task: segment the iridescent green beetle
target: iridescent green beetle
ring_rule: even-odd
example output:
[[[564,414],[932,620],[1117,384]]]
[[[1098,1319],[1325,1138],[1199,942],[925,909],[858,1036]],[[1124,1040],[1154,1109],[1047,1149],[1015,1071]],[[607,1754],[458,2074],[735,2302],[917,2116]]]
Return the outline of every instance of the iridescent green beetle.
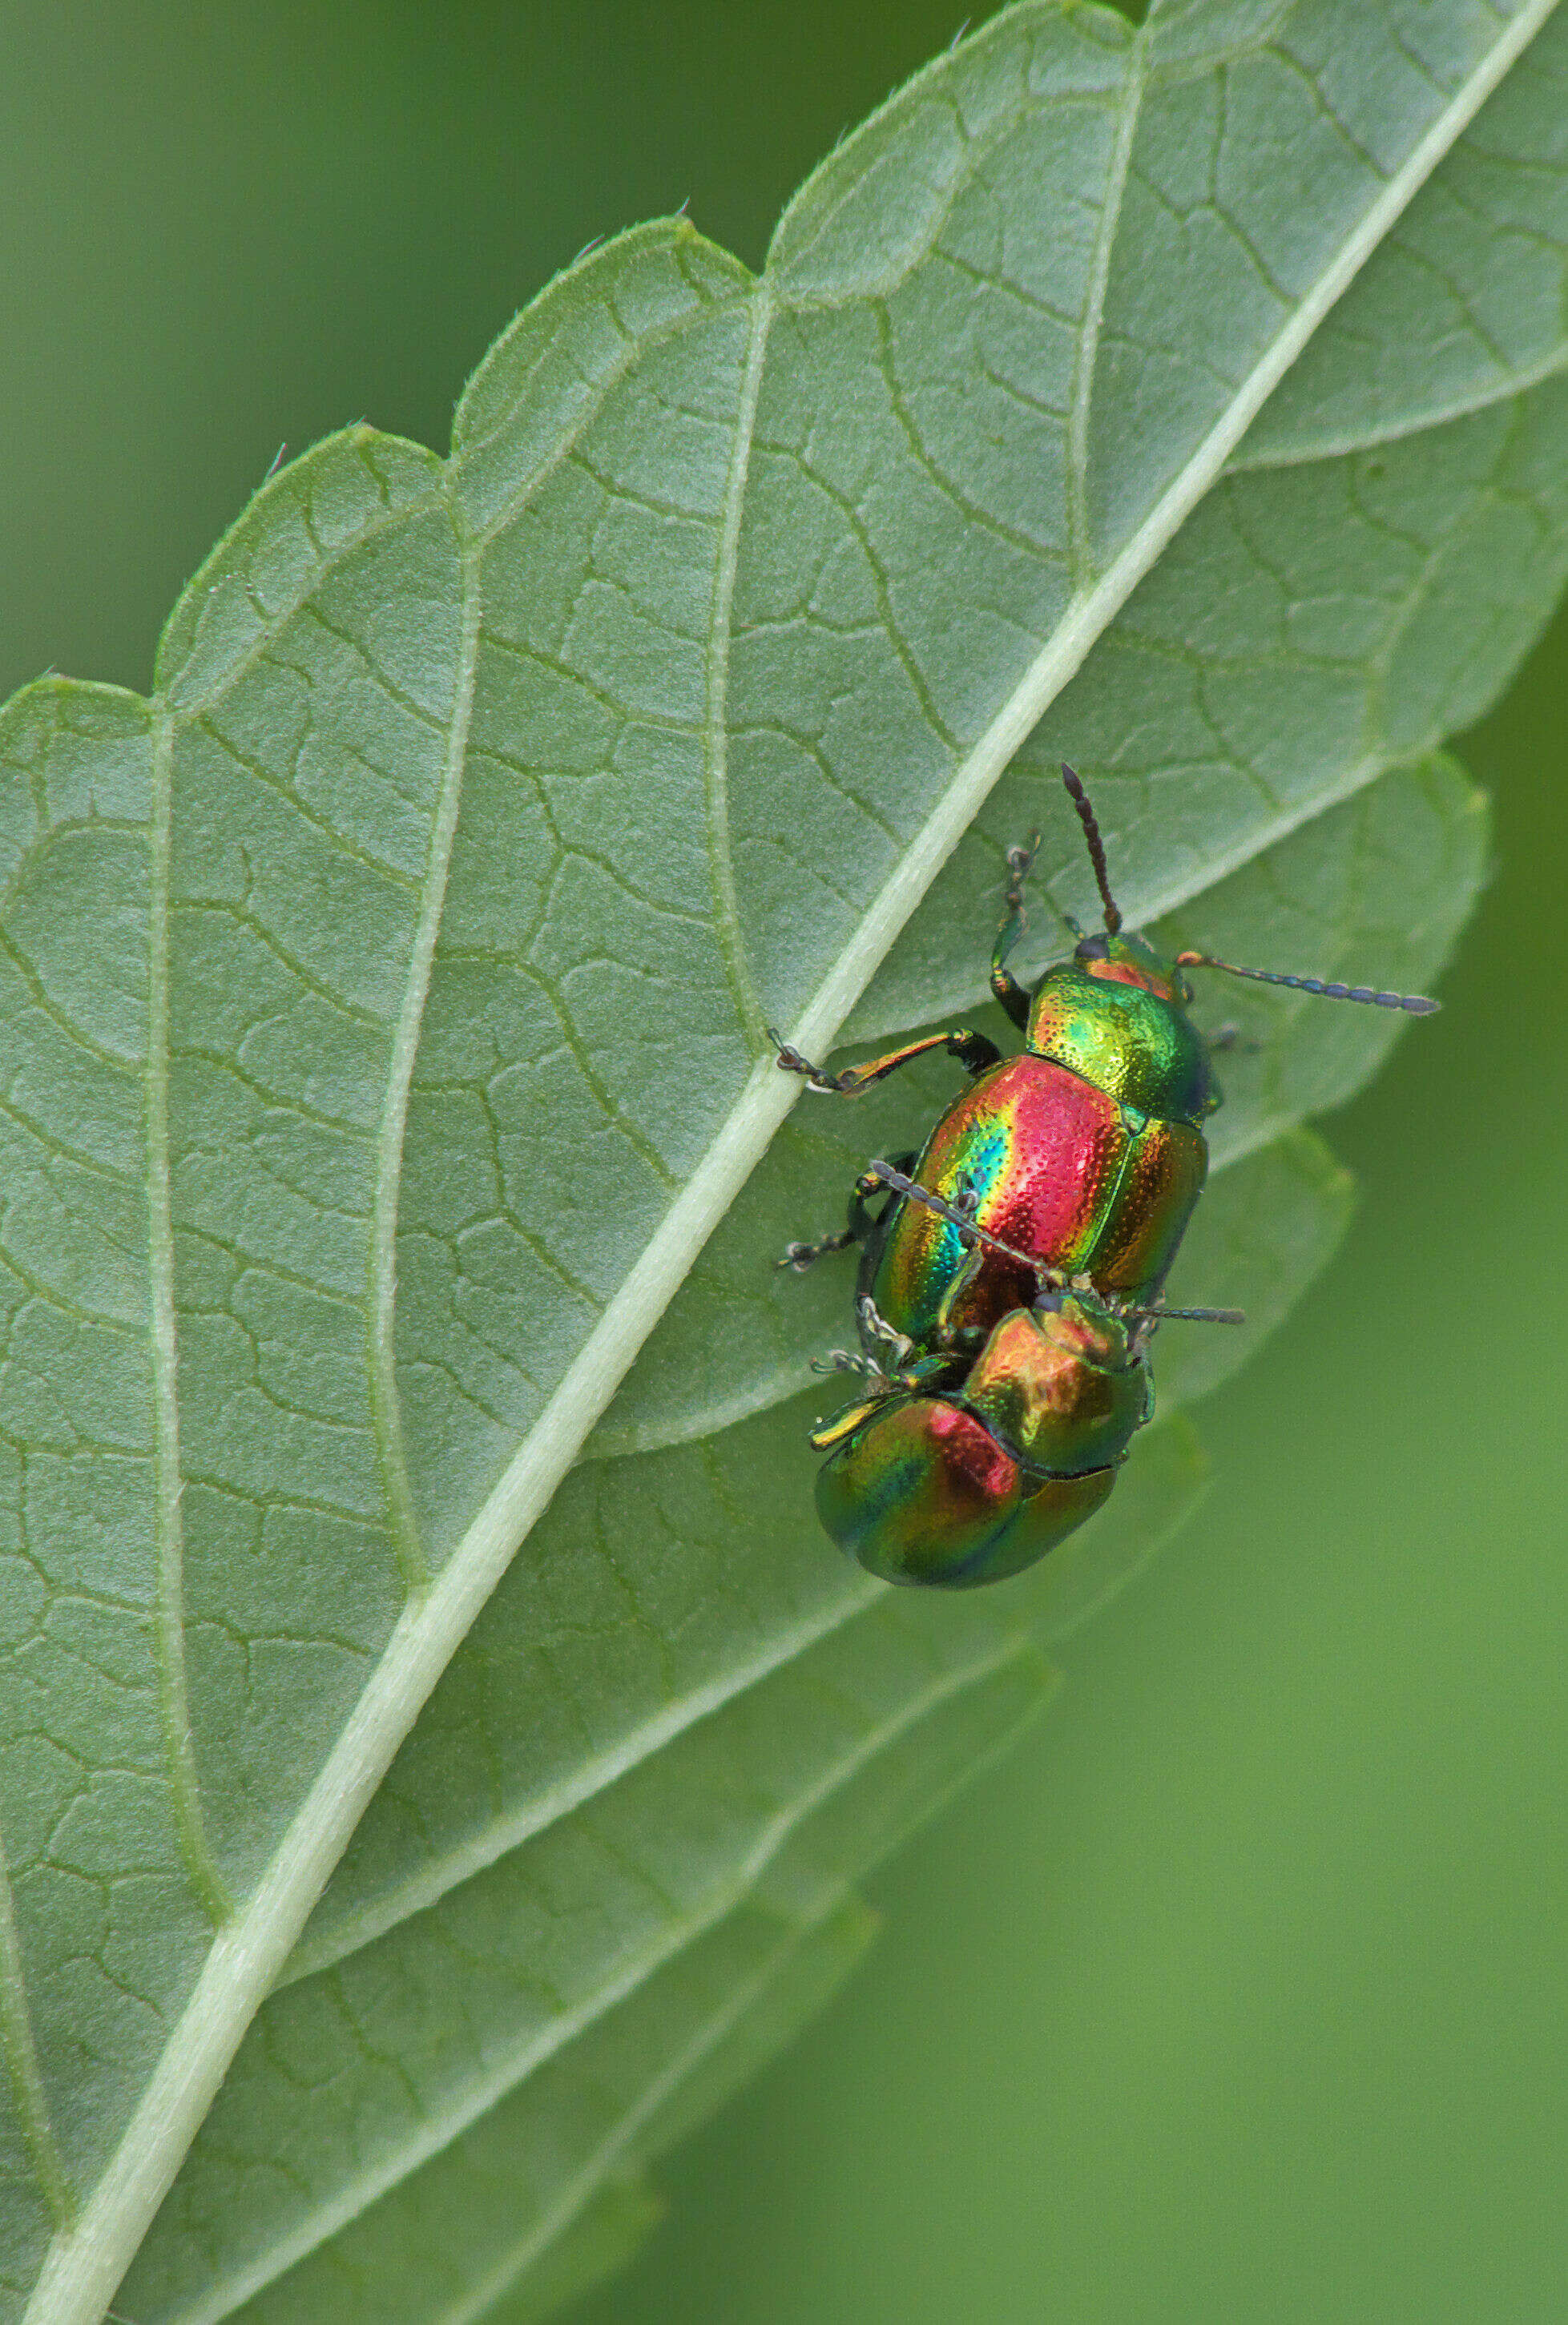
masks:
[[[1016,1337],[997,1351],[994,1336],[1007,1319],[1070,1288],[1103,1347],[1080,1362],[1102,1368],[1119,1344],[1122,1369],[1141,1370],[1146,1337],[1164,1316],[1160,1292],[1207,1175],[1206,1117],[1221,1101],[1211,1062],[1225,1037],[1205,1037],[1192,1022],[1187,968],[1203,967],[1313,994],[1423,1014],[1438,1006],[1430,999],[1237,966],[1194,951],[1166,959],[1122,926],[1094,813],[1075,773],[1062,773],[1082,828],[1105,912],[1102,933],[1071,925],[1078,941],[1071,959],[1048,969],[1031,996],[1006,967],[1024,929],[1023,885],[1038,840],[1009,854],[1011,877],[990,968],[992,992],[1026,1039],[1023,1054],[1007,1060],[987,1037],[966,1029],[929,1037],[832,1076],[780,1041],[779,1063],[825,1094],[853,1097],[925,1052],[945,1049],[973,1079],[943,1114],[921,1153],[874,1163],[855,1185],[846,1231],[789,1248],[780,1264],[801,1270],[826,1252],[860,1246],[861,1367],[887,1399],[938,1397],[987,1429],[968,1392],[971,1368],[984,1364],[986,1385],[1027,1345]],[[1104,1486],[1061,1497],[1065,1523],[1009,1536],[980,1558],[954,1514],[931,1418],[901,1403],[884,1414],[866,1401],[812,1438],[831,1457],[818,1501],[830,1533],[888,1579],[964,1582],[1018,1570],[1099,1506],[1137,1421],[1130,1420],[1108,1460]],[[989,1432],[1003,1452],[1024,1455],[1020,1476],[1060,1477],[1045,1450],[1006,1443]],[[877,1465],[897,1440],[904,1485],[895,1489]],[[1194,1319],[1233,1320],[1230,1311],[1183,1311]],[[882,1361],[889,1346],[905,1353],[891,1372]],[[972,1435],[955,1421],[942,1445]],[[910,1449],[923,1429],[924,1471]]]
[[[1097,1510],[1107,1497],[1131,1435],[1153,1413],[1153,1391],[1140,1334],[1087,1292],[1045,1294],[1035,1307],[1014,1309],[997,1324],[972,1366],[942,1376],[940,1358],[917,1360],[813,1433],[812,1443],[830,1455],[817,1478],[816,1507],[830,1537],[874,1573],[891,1582],[963,1588],[1006,1578],[1033,1563]]]

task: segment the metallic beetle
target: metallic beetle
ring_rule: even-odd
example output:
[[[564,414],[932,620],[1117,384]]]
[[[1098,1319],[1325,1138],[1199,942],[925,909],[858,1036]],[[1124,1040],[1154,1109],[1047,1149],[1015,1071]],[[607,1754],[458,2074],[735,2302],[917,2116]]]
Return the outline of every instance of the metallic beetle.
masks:
[[[1167,959],[1122,926],[1094,813],[1074,772],[1062,774],[1081,823],[1105,913],[1101,933],[1073,927],[1076,949],[1028,994],[1006,966],[1024,930],[1023,884],[1039,840],[1009,853],[1011,877],[989,972],[992,993],[1025,1037],[1023,1053],[1007,1059],[988,1037],[967,1029],[935,1034],[833,1076],[780,1040],[777,1061],[821,1093],[854,1097],[923,1053],[945,1050],[971,1075],[918,1153],[876,1163],[856,1182],[844,1232],[790,1246],[780,1264],[801,1270],[828,1252],[858,1246],[861,1355],[834,1360],[866,1376],[872,1392],[812,1436],[829,1456],[817,1496],[828,1532],[873,1571],[901,1582],[968,1583],[999,1578],[1030,1563],[1099,1506],[1150,1401],[1144,1349],[1157,1321],[1174,1315],[1235,1322],[1234,1311],[1164,1310],[1160,1292],[1207,1176],[1206,1116],[1221,1102],[1211,1063],[1225,1037],[1206,1038],[1192,1022],[1188,968],[1204,967],[1328,997],[1425,1014],[1433,1000],[1238,966],[1192,951]],[[1111,1376],[1128,1384],[1092,1464],[1065,1456],[1057,1420]],[[1026,1397],[1047,1348],[1062,1412],[1035,1411],[1022,1436],[997,1419],[1006,1394]]]
[[[1090,1515],[1107,1499],[1130,1436],[1151,1414],[1154,1396],[1141,1338],[1088,1292],[1046,1293],[1036,1306],[1015,1308],[997,1321],[972,1365],[940,1370],[941,1358],[918,1360],[881,1394],[861,1399],[813,1433],[812,1443],[829,1455],[816,1483],[817,1509],[831,1539],[885,1580],[948,1588],[968,1587],[1005,1578],[1031,1564]]]

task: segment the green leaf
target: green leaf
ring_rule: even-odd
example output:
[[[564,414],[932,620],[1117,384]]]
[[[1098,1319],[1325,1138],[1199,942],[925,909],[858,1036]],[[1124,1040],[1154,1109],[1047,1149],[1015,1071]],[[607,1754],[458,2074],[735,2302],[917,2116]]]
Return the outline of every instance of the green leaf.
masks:
[[[766,1983],[799,1935],[841,1903],[846,1882],[1039,1707],[1043,1669],[1016,1609],[978,1608],[953,1624],[885,1592],[856,1618],[622,1780],[369,1945],[274,1996],[220,2094],[199,2162],[195,2152],[124,2293],[134,2315],[222,2313],[295,2251],[314,2252],[329,2229],[391,2187],[394,2218],[422,2199],[401,2185],[427,2154],[444,2158],[451,2140],[505,2105],[506,2123],[484,2136],[518,2142],[523,2120],[553,2159],[562,2152],[561,2085],[614,2096],[608,2121],[598,2107],[588,2156],[568,2154],[574,2192],[636,2148],[643,2116],[701,2063],[758,1977]],[[799,1437],[768,1422],[778,1449],[751,1445],[753,1473],[774,1490]],[[267,2163],[311,2193],[307,2204],[256,2203],[255,2165]],[[310,2315],[313,2295],[283,2280],[267,2304],[277,2315]],[[704,2002],[699,2033],[687,2032],[667,1999],[696,1984]],[[329,2110],[300,2107],[300,2075],[335,2090]],[[395,2025],[398,2095],[387,2089],[385,2042]],[[729,1960],[738,1944],[748,1967],[739,1990]],[[369,2149],[357,2136],[374,2114],[379,2136]],[[280,2100],[292,2127],[280,2147]],[[630,2052],[625,2073],[604,2064]]]
[[[840,1223],[849,1186],[868,1159],[915,1146],[957,1087],[951,1063],[923,1061],[848,1106],[811,1098],[786,1125],[662,1318],[584,1452],[627,1454],[706,1433],[807,1385],[812,1358],[847,1333],[852,1262],[821,1263],[803,1278],[758,1269],[757,1252],[776,1257],[792,1239]],[[1370,979],[1385,989],[1420,991],[1446,958],[1483,875],[1488,824],[1482,798],[1451,759],[1434,757],[1389,773],[1207,891],[1200,907],[1157,922],[1156,934],[1173,951],[1189,944],[1247,964],[1291,959],[1322,976]],[[1297,994],[1215,979],[1202,996],[1210,1025],[1233,1023],[1243,1044],[1222,1068],[1227,1102],[1209,1129],[1215,1179],[1182,1255],[1182,1297],[1201,1304],[1232,1304],[1232,1295],[1203,1290],[1203,1265],[1195,1260],[1229,1167],[1313,1113],[1340,1103],[1375,1071],[1400,1029],[1392,1013],[1328,1008]],[[979,1024],[1006,1050],[1016,1038],[998,1009],[973,1007],[986,987],[985,907],[971,925],[964,990],[949,1015]],[[1161,1346],[1161,1377],[1165,1376],[1172,1333]],[[1250,1349],[1251,1335],[1225,1345]]]
[[[50,679],[0,713],[1,1505],[5,1512],[0,2016],[10,2080],[0,2218],[0,2315],[64,2325],[99,2315],[175,2181],[124,2299],[140,2325],[256,2302],[349,2312],[372,2265],[344,2239],[413,2252],[450,2213],[441,2167],[478,2140],[463,2282],[423,2296],[413,2257],[364,2312],[457,2316],[574,2282],[631,2228],[642,2157],[847,1955],[857,1871],[1039,1696],[1035,1631],[1066,1629],[1137,1564],[1192,1482],[1179,1428],[1151,1431],[1104,1521],[991,1610],[895,1607],[816,1536],[794,1393],[809,1352],[844,1332],[843,1280],[773,1276],[782,1241],[830,1219],[868,1136],[916,1138],[951,1079],[784,1125],[799,1087],[771,1062],[770,1023],[812,1052],[969,1010],[979,994],[1006,844],[1041,822],[1040,888],[1081,907],[1086,870],[1051,769],[1067,755],[1093,780],[1126,908],[1267,964],[1421,980],[1445,953],[1480,869],[1478,810],[1437,745],[1506,682],[1568,568],[1568,398],[1561,371],[1566,18],[1544,0],[1170,0],[1137,32],[1107,11],[1028,0],[942,57],[837,152],[793,200],[757,278],[678,220],[637,229],[558,279],[503,337],[462,399],[451,459],[356,428],[273,478],[175,609],[150,699]],[[1333,1244],[1343,1185],[1294,1123],[1365,1075],[1395,1028],[1241,988],[1224,1170],[1183,1262],[1270,1324]],[[1164,1406],[1241,1351],[1161,1346]],[[515,2107],[539,2157],[532,2229],[501,2165]]]

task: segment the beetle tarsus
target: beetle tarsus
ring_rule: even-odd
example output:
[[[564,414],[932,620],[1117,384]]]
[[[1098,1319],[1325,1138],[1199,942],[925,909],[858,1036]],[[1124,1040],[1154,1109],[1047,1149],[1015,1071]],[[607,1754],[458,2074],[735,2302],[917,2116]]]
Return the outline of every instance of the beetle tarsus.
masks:
[[[1168,953],[1122,926],[1099,825],[1079,777],[1065,766],[1062,776],[1081,823],[1104,910],[1104,933],[1075,931],[1073,957],[1046,970],[1031,996],[1006,965],[1025,928],[1024,895],[1038,838],[1007,850],[1004,912],[990,959],[990,989],[1024,1035],[1023,1054],[1004,1063],[994,1043],[969,1029],[932,1034],[832,1075],[775,1033],[779,1065],[822,1091],[854,1097],[925,1053],[946,1052],[978,1079],[947,1106],[921,1152],[872,1162],[856,1181],[844,1231],[788,1247],[780,1264],[800,1273],[820,1255],[859,1243],[858,1350],[836,1349],[814,1369],[852,1374],[862,1385],[853,1402],[815,1430],[818,1510],[829,1535],[871,1572],[891,1581],[954,1589],[1002,1579],[1034,1562],[1100,1508],[1155,1399],[1146,1351],[1163,1322],[1243,1323],[1239,1309],[1167,1306],[1162,1289],[1202,1187],[1208,1159],[1202,1125],[1221,1098],[1211,1060],[1255,1044],[1227,1026],[1206,1039],[1196,1025],[1185,968],[1201,966],[1313,995],[1424,1015],[1437,1005],[1424,997],[1294,974],[1244,968],[1201,952]]]
[[[884,1320],[869,1295],[861,1295],[857,1303],[863,1338],[876,1347],[886,1349],[895,1358],[895,1367],[903,1366],[914,1352],[915,1343]]]
[[[769,1028],[769,1038],[775,1045],[777,1067],[805,1078],[811,1088],[824,1094],[841,1094],[843,1083],[850,1077],[830,1075],[822,1069],[813,1064],[793,1045],[784,1041],[776,1029]]]
[[[1004,901],[1007,914],[1021,912],[1024,905],[1024,887],[1041,845],[1041,832],[1037,827],[1031,831],[1026,840],[1021,845],[1014,845],[1007,849],[1006,859],[1009,876]]]
[[[858,1239],[855,1234],[847,1229],[811,1241],[791,1241],[784,1254],[775,1264],[776,1270],[803,1274],[820,1258],[851,1247]]]

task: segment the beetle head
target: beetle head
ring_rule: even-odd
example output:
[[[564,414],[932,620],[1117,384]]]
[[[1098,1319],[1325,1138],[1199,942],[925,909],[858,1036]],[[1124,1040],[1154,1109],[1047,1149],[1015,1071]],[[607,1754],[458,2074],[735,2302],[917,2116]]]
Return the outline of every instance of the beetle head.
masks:
[[[1118,931],[1116,934],[1085,934],[1075,948],[1074,961],[1090,976],[1103,980],[1137,987],[1169,1002],[1183,1006],[1192,999],[1191,989],[1179,968],[1138,935]]]

